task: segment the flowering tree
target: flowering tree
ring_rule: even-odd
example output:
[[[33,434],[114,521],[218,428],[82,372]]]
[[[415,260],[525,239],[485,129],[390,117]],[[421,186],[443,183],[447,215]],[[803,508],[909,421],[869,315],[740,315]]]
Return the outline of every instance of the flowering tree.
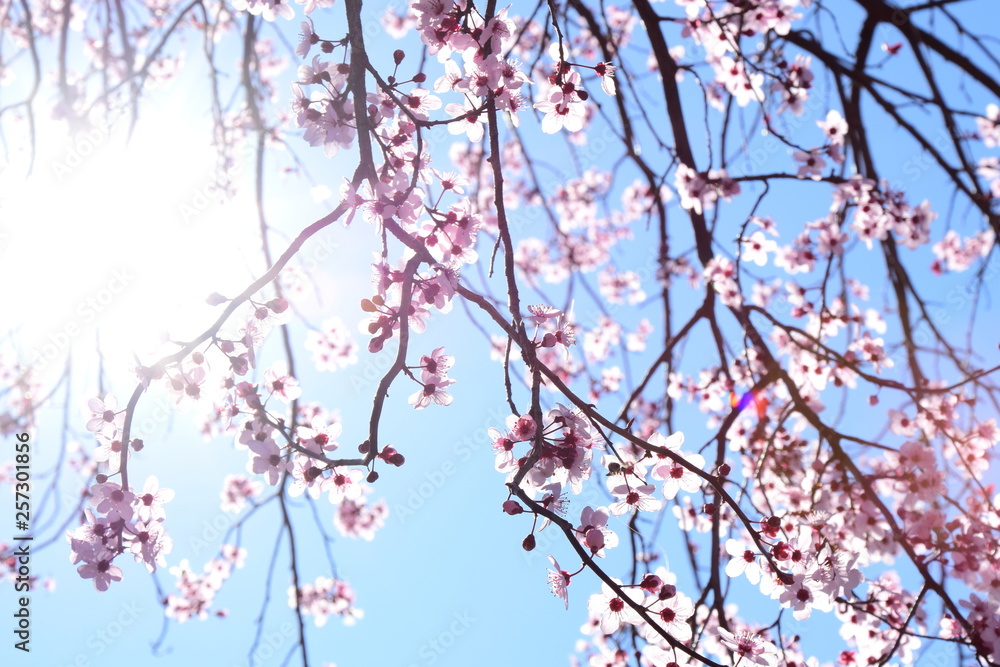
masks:
[[[39,411],[63,393],[93,440],[61,451],[52,468],[72,466],[79,502],[48,529],[79,575],[110,596],[121,579],[169,568],[171,583],[160,598],[166,618],[177,624],[222,613],[213,602],[248,555],[237,541],[224,541],[203,571],[171,560],[171,491],[133,454],[167,446],[140,427],[142,405],[158,392],[193,411],[206,437],[231,442],[247,462],[220,481],[223,507],[243,527],[267,504],[281,509],[275,536],[289,546],[289,594],[301,662],[309,665],[310,621],[359,618],[348,580],[301,571],[302,497],[347,537],[376,538],[389,506],[373,497],[417,451],[409,441],[386,442],[385,422],[432,419],[457,400],[490,400],[451,371],[479,361],[452,353],[439,331],[480,337],[493,360],[480,377],[497,388],[508,419],[490,430],[498,509],[524,530],[523,550],[553,533],[548,580],[553,595],[586,599],[589,613],[574,660],[591,665],[907,665],[938,645],[951,663],[990,665],[1000,661],[1000,499],[990,479],[998,400],[994,344],[975,323],[997,264],[991,263],[1000,194],[1000,67],[988,36],[962,4],[945,0],[899,5],[877,0],[636,0],[626,6],[578,0],[515,3],[427,0],[381,9],[377,29],[360,0],[274,0],[105,2],[1,0],[0,121],[25,158],[7,170],[31,174],[43,115],[69,136],[109,125],[141,126],[150,96],[177,78],[183,61],[202,60],[209,73],[197,89],[212,115],[220,178],[212,196],[223,201],[239,196],[238,171],[249,161],[255,218],[241,233],[256,235],[260,267],[239,291],[206,298],[217,312],[189,337],[170,336],[156,353],[136,357],[130,383],[115,384],[81,397],[68,379],[83,355],[66,356],[65,371],[44,378],[12,325],[3,362],[5,437],[37,432]],[[310,280],[300,261],[321,231],[363,226],[373,258],[368,296],[315,326],[298,313]],[[296,221],[287,240],[270,225],[266,186],[280,175],[266,158],[284,151],[337,165],[348,177],[318,187],[340,190],[320,219]],[[368,354],[388,361],[368,394],[369,413],[342,417],[298,371],[310,362],[333,377]],[[814,655],[798,638],[817,618],[835,619],[841,636]],[[16,486],[19,460],[10,460],[2,480]],[[388,400],[393,392],[409,394],[406,415]],[[304,352],[294,338],[307,328]]]

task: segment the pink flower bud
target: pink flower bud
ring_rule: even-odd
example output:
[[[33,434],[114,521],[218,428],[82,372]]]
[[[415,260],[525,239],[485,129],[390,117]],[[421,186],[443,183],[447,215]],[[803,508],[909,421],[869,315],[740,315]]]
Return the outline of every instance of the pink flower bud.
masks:
[[[602,531],[596,528],[592,528],[586,532],[586,542],[592,552],[596,552],[603,548],[605,544],[605,537]]]
[[[230,357],[231,366],[235,374],[239,376],[245,375],[249,369],[249,364],[246,355],[241,355],[237,357]]]
[[[661,578],[653,574],[646,574],[640,585],[641,588],[652,593],[654,593],[658,591],[662,585],[662,581]]]
[[[503,511],[509,515],[516,515],[524,512],[523,507],[515,500],[511,499],[504,502],[502,506],[503,507]]]

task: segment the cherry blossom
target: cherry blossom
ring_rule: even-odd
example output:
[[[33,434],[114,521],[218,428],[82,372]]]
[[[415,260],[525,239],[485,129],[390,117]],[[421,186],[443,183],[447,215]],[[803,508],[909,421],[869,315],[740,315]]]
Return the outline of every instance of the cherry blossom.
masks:
[[[832,145],[839,146],[843,146],[848,130],[848,125],[839,112],[835,110],[830,110],[827,114],[825,121],[817,121],[817,125],[824,133],[828,140]]]
[[[797,151],[793,154],[793,158],[802,164],[797,170],[797,175],[802,178],[811,178],[818,181],[822,176],[822,172],[826,164],[816,149],[808,152],[804,151]]]
[[[380,537],[400,468],[436,454],[411,445],[456,416],[430,404],[489,410],[488,420],[451,451],[470,463],[446,468],[463,477],[494,460],[493,515],[476,520],[467,501],[451,530],[520,544],[529,559],[567,545],[580,570],[569,572],[549,554],[548,587],[567,609],[570,582],[589,598],[572,664],[611,666],[910,664],[939,643],[980,664],[995,664],[1000,651],[997,497],[991,468],[1000,431],[988,407],[997,404],[996,368],[986,351],[1000,181],[1000,112],[979,30],[939,2],[910,7],[902,41],[879,32],[890,17],[874,2],[839,15],[830,0],[692,0],[623,6],[577,2],[503,7],[457,0],[418,0],[368,16],[359,2],[255,0],[186,5],[159,1],[130,4],[126,20],[82,3],[13,3],[0,16],[0,84],[31,93],[0,110],[11,158],[0,177],[16,219],[64,220],[41,195],[17,205],[22,186],[10,173],[53,171],[60,189],[97,172],[119,186],[126,178],[81,149],[72,173],[38,147],[112,136],[120,122],[142,135],[152,90],[163,89],[204,111],[219,170],[181,211],[205,214],[197,228],[179,232],[186,246],[121,250],[122,232],[93,223],[102,249],[72,248],[95,262],[170,255],[174,290],[201,280],[195,320],[175,322],[163,293],[113,304],[94,338],[70,320],[38,346],[13,319],[0,346],[0,432],[54,445],[34,448],[35,483],[45,484],[37,545],[62,535],[74,573],[112,596],[129,573],[169,569],[174,585],[156,596],[165,617],[178,623],[228,615],[215,599],[249,557],[236,540],[272,535],[275,571],[290,573],[288,601],[299,619],[286,661],[314,652],[313,625],[362,619],[348,575],[352,550]],[[173,560],[173,495],[157,462],[174,449],[172,419],[192,420],[205,439],[240,452],[220,484],[202,477],[229,457],[210,449],[184,461],[186,480],[219,490],[220,511],[233,528]],[[114,316],[131,309],[133,324],[163,316],[168,329],[146,350]],[[194,59],[210,78],[207,98],[184,97]],[[856,25],[883,47],[873,53],[836,38]],[[15,546],[1,543],[0,578],[17,580]],[[21,458],[0,462],[0,481],[21,485]],[[819,647],[801,638],[826,623],[835,628]],[[150,173],[131,147],[122,163]],[[58,411],[86,402],[82,420]],[[415,410],[398,419],[404,393]],[[14,289],[8,311],[24,310]]]
[[[354,606],[355,595],[349,584],[345,581],[327,577],[317,577],[314,583],[305,583],[297,590],[293,585],[289,590],[289,605],[294,608],[301,608],[304,614],[313,616],[316,627],[324,627],[329,616],[340,616],[345,625],[352,625],[365,614]]]
[[[111,562],[113,555],[110,551],[102,550],[94,556],[93,560],[85,563],[77,568],[79,575],[85,579],[93,579],[95,589],[101,592],[107,591],[112,581],[121,581],[123,576],[122,570]]]
[[[723,644],[738,656],[738,660],[750,663],[772,667],[777,664],[778,658],[775,648],[771,643],[754,634],[747,632],[733,633],[723,628],[719,628],[718,633]]]
[[[116,397],[109,393],[103,400],[94,398],[87,402],[90,413],[90,417],[86,425],[88,431],[94,432],[98,431],[109,432],[114,432],[120,427],[124,419],[124,413],[117,411],[118,405]]]
[[[162,504],[173,499],[175,494],[173,490],[160,488],[156,476],[150,476],[146,481],[140,494],[137,494],[137,515],[140,520],[148,522],[152,520],[162,520],[166,517]]]
[[[345,500],[356,500],[361,497],[364,491],[361,481],[363,474],[358,469],[338,469],[336,468],[332,470],[326,487],[329,491],[329,499],[331,503],[335,504],[343,502]]]
[[[672,591],[666,587],[658,592],[658,596],[646,607],[656,626],[648,625],[645,631],[647,641],[655,641],[659,638],[661,631],[680,641],[687,641],[691,639],[692,633],[688,620],[694,613],[694,606],[692,600],[679,593],[668,595]]]
[[[486,121],[485,115],[480,107],[477,106],[467,97],[464,104],[451,103],[446,106],[445,111],[456,120],[448,125],[449,132],[455,135],[466,134],[469,140],[475,142],[482,139],[484,130],[483,125]]]
[[[701,486],[701,477],[677,461],[668,459],[661,464],[653,468],[651,475],[654,479],[663,480],[663,493],[665,498],[669,500],[674,498],[680,490],[690,493],[696,492]],[[678,453],[689,465],[698,468],[704,467],[705,463],[704,459],[701,455],[692,453]]]
[[[118,519],[130,520],[134,514],[134,510],[132,506],[136,499],[135,493],[127,489],[123,489],[119,484],[112,482],[94,484],[90,491],[90,504],[94,506],[96,511],[108,516],[109,520],[114,521]]]
[[[247,471],[256,474],[263,474],[268,484],[274,486],[278,484],[281,474],[290,471],[291,465],[282,455],[279,447],[273,440],[268,439],[261,441],[251,441],[248,446],[250,450],[250,459],[247,464]]]
[[[588,602],[588,608],[591,614],[600,619],[600,630],[606,635],[614,633],[625,624],[633,624],[637,622],[638,617],[633,608],[625,601],[629,599],[634,603],[641,603],[643,595],[639,590],[628,588],[622,589],[624,597],[622,597],[606,583],[602,583],[602,592],[591,596]],[[617,580],[615,583],[620,584]]]
[[[305,345],[306,349],[311,351],[313,355],[313,362],[320,371],[335,371],[356,363],[358,359],[357,355],[358,347],[351,334],[340,318],[334,317],[323,321],[321,331],[309,331]]]
[[[568,595],[568,587],[571,582],[571,575],[566,571],[561,569],[556,559],[549,554],[548,558],[553,567],[549,569],[548,580],[551,592],[556,597],[564,601],[565,606],[568,611],[569,606]]]
[[[247,11],[253,15],[259,15],[267,21],[272,22],[278,17],[286,19],[290,19],[294,18],[294,9],[288,4],[286,0],[233,0],[233,8],[239,11]]]
[[[289,375],[285,366],[281,361],[277,364],[269,368],[265,372],[265,384],[271,395],[282,402],[287,404],[301,396],[302,392],[297,380]]]
[[[444,390],[456,382],[449,378],[440,378],[423,370],[420,383],[422,388],[410,396],[408,401],[416,409],[421,409],[426,407],[432,403],[445,406],[450,405],[453,399],[452,395]]]
[[[220,494],[222,500],[221,509],[226,512],[236,514],[242,511],[248,501],[258,497],[263,489],[263,485],[242,475],[229,475],[224,479],[223,490]]]

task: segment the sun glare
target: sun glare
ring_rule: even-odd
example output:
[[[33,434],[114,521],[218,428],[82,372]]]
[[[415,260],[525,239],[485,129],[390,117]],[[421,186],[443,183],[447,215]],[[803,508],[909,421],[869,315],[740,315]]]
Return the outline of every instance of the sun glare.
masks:
[[[136,354],[146,363],[166,339],[182,340],[205,328],[216,313],[203,302],[210,292],[234,290],[261,268],[248,263],[237,239],[257,219],[245,187],[235,199],[221,206],[215,157],[206,124],[189,119],[183,109],[161,107],[158,114],[142,118],[130,139],[126,120],[107,130],[99,128],[80,133],[60,146],[39,146],[31,176],[14,163],[0,173],[0,262],[8,279],[6,328],[17,322],[24,360],[37,366],[61,366],[66,353],[76,346],[92,350],[99,343],[108,363],[125,364]],[[48,128],[40,126],[38,136],[65,136],[64,126]]]

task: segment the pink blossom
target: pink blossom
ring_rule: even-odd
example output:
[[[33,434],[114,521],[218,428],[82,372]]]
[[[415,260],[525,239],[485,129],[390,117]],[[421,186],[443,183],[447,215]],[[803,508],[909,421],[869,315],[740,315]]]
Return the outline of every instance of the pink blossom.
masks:
[[[265,386],[271,394],[283,403],[288,404],[301,396],[302,391],[297,380],[287,373],[287,365],[283,362],[278,362],[265,371]]]
[[[654,486],[646,484],[634,486],[626,484],[620,484],[610,488],[611,492],[618,500],[609,506],[609,510],[615,517],[634,510],[642,512],[656,512],[662,507],[662,502],[652,497]]]
[[[123,490],[119,484],[112,482],[106,482],[102,484],[96,484],[90,488],[90,502],[95,508],[97,512],[107,515],[111,521],[121,518],[127,521],[131,519],[134,513],[132,505],[136,499],[136,495],[129,490]]]
[[[839,146],[843,145],[847,135],[848,129],[848,125],[839,112],[835,110],[830,110],[827,115],[825,121],[817,121],[817,125],[822,129],[827,139],[832,145]]]
[[[602,583],[602,592],[591,596],[588,602],[588,609],[592,615],[600,618],[600,630],[606,635],[612,634],[626,624],[635,624],[640,620],[633,608],[625,600],[629,599],[635,603],[641,603],[643,596],[642,592],[633,588],[622,588],[624,599],[606,583]],[[614,580],[616,584],[621,585],[620,581]]]
[[[421,380],[422,388],[410,396],[408,400],[409,404],[414,406],[415,409],[422,409],[433,403],[446,406],[451,404],[453,396],[444,390],[456,381],[449,378],[440,378],[423,370]]]
[[[112,581],[121,581],[123,576],[122,570],[112,562],[113,556],[109,551],[102,551],[95,555],[94,560],[84,563],[77,568],[78,574],[85,579],[93,579],[95,588],[100,592],[108,591]]]
[[[774,667],[779,660],[774,645],[758,636],[748,632],[733,633],[723,628],[719,628],[718,632],[722,643],[737,655],[739,660],[746,660],[747,662],[768,667]]]
[[[169,489],[160,489],[156,476],[149,476],[146,481],[141,492],[137,497],[137,515],[139,519],[147,522],[165,519],[165,514],[162,505],[174,498],[175,492]]]
[[[294,18],[294,10],[287,2],[287,0],[233,0],[233,8],[239,11],[247,11],[252,15],[259,15],[267,21],[272,23],[279,16],[287,20]]]
[[[667,459],[659,465],[653,468],[651,475],[654,479],[662,480],[664,497],[669,500],[675,498],[678,492],[682,490],[688,493],[695,493],[700,487],[703,480],[700,476],[678,462],[671,459]],[[704,458],[700,454],[688,453],[678,454],[689,464],[697,468],[702,468],[705,464]]]
[[[107,394],[103,400],[95,398],[89,399],[88,404],[90,415],[86,425],[87,430],[93,432],[103,432],[114,431],[120,428],[124,419],[124,412],[117,412],[118,405],[117,398],[112,394]]]
[[[552,594],[558,598],[564,601],[565,607],[568,611],[568,586],[571,581],[571,575],[560,568],[559,564],[553,556],[549,555],[548,557],[553,567],[548,570],[548,581]]]

